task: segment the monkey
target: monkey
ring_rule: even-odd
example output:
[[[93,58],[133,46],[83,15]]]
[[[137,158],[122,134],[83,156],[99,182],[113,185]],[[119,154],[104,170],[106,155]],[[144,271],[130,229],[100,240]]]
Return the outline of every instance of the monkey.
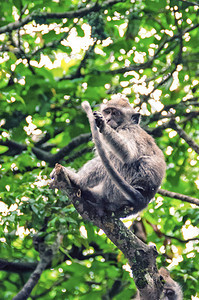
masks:
[[[181,300],[183,299],[183,295],[182,290],[179,284],[170,277],[170,274],[168,270],[162,267],[159,269],[159,273],[161,277],[161,278],[164,282],[163,292],[162,295],[161,300]]]
[[[132,108],[127,97],[120,94],[117,94],[108,101],[100,105],[100,111],[92,111],[88,101],[83,101],[82,106],[86,113],[90,124],[92,135],[96,149],[96,154],[94,158],[88,162],[77,172],[67,168],[63,168],[66,178],[70,181],[71,185],[77,187],[81,190],[82,196],[89,203],[95,206],[101,216],[105,213],[111,213],[122,210],[126,207],[132,208],[133,215],[144,209],[155,195],[161,183],[165,173],[166,166],[163,153],[149,134],[140,127],[140,114]],[[52,179],[54,177],[55,169],[51,174]]]
[[[183,293],[181,288],[179,284],[170,277],[170,274],[168,270],[163,267],[161,267],[158,272],[163,283],[163,290],[160,297],[160,300],[183,300]],[[132,299],[134,300],[141,300],[139,291],[136,295],[136,297]],[[154,298],[149,296],[148,294],[148,299]]]

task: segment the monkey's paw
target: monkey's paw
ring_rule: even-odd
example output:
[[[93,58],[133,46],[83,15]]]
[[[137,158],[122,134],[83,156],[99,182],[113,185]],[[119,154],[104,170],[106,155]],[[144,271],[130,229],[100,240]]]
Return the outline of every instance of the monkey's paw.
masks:
[[[100,114],[102,113],[98,111],[94,111],[93,114],[93,115],[95,119],[96,124],[99,129],[100,132],[102,132],[104,128],[105,124],[105,120],[102,114]]]

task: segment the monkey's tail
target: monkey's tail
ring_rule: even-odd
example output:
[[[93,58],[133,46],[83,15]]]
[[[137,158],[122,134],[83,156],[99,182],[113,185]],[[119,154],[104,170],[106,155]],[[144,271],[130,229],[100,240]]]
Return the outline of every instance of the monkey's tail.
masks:
[[[148,203],[141,193],[124,180],[119,173],[115,168],[109,159],[105,150],[104,149],[100,139],[99,132],[94,119],[92,110],[88,101],[84,101],[82,104],[82,107],[85,111],[89,120],[91,130],[97,151],[109,175],[112,179],[118,188],[119,187],[122,192],[127,200],[135,206],[137,201],[135,200],[140,200],[142,197],[142,201]]]

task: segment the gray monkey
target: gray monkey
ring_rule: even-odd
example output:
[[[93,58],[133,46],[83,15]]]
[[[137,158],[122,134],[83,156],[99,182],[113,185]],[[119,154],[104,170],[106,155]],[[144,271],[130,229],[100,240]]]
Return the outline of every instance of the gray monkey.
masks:
[[[160,297],[160,300],[183,300],[183,293],[181,288],[179,284],[170,277],[170,274],[168,270],[162,267],[161,267],[158,272],[164,284],[162,293]],[[139,292],[137,292],[137,294],[135,298],[132,299],[134,300],[141,300]],[[154,298],[149,295],[148,295],[147,299],[152,299]]]
[[[162,267],[161,267],[159,271],[160,276],[162,276],[162,278],[164,281],[163,293],[162,294],[161,300],[182,300],[183,298],[183,293],[181,288],[179,284],[170,277],[170,274],[168,270]]]
[[[105,213],[109,213],[123,210],[127,207],[132,209],[133,214],[145,208],[156,193],[161,183],[164,176],[166,167],[163,154],[156,144],[153,138],[149,135],[139,126],[140,114],[135,112],[131,106],[127,98],[119,94],[106,103],[102,103],[100,111],[92,112],[89,103],[86,101],[82,103],[82,107],[86,111],[90,124],[92,135],[96,149],[96,156],[90,161],[85,164],[77,173],[72,170],[67,168],[63,168],[66,179],[70,181],[71,185],[80,189],[83,198],[94,206],[95,206],[101,216]],[[55,169],[51,174],[52,179],[54,176]]]

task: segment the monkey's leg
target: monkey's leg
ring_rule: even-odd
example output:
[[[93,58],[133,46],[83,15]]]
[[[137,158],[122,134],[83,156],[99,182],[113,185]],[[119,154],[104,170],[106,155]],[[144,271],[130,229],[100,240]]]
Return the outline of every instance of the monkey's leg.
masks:
[[[66,168],[59,164],[56,164],[55,167],[49,176],[53,179],[50,185],[51,188],[57,188],[61,190],[63,190],[67,192],[71,190],[72,188],[77,187],[78,189],[79,178],[78,174],[77,174],[71,170]]]
[[[98,215],[101,217],[105,214],[106,209],[105,202],[103,198],[103,183],[100,183],[100,184],[92,188],[85,188],[81,189],[82,195],[82,196],[87,203],[92,206],[96,210]]]
[[[80,182],[79,175],[70,169],[68,168],[63,167],[63,171],[66,177],[68,177],[72,185],[79,186]]]
[[[101,193],[102,189],[101,185],[98,186],[94,188],[87,188],[86,186],[82,187],[79,186],[79,175],[74,172],[71,170],[66,168],[59,164],[56,164],[54,169],[53,170],[50,175],[53,180],[50,184],[50,188],[55,189],[53,188],[57,188],[64,191],[68,194],[71,195],[71,190],[75,189],[74,191],[75,193],[75,190],[81,193],[82,197],[88,204],[93,206],[96,210],[100,217],[104,215],[104,207],[102,204]]]
[[[101,197],[102,191],[101,193],[102,189],[100,185],[99,185],[93,188],[87,188],[87,186],[85,183],[84,185],[80,184],[80,178],[79,174],[76,173],[69,169],[62,166],[63,165],[56,164],[55,168],[53,170],[50,175],[51,178],[56,180],[56,185],[58,180],[59,181],[65,182],[65,189],[69,188],[74,187],[81,190],[85,195],[91,203],[96,203],[96,199]]]

